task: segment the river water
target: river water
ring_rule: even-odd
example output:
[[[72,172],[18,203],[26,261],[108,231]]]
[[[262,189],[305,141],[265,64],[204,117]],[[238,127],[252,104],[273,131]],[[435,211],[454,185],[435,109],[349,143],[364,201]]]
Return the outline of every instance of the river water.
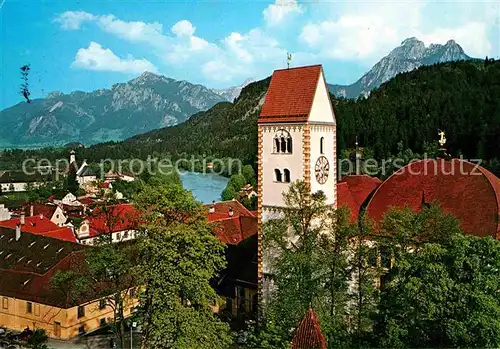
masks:
[[[217,201],[221,200],[221,193],[225,188],[229,180],[228,178],[211,173],[184,172],[179,175],[185,189],[191,190],[196,199],[204,203],[209,203],[214,200]]]

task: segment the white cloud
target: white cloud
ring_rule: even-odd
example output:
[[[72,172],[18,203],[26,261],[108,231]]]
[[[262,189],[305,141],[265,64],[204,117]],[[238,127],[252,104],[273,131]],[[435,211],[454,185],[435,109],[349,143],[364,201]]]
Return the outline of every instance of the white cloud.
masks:
[[[289,16],[295,14],[303,13],[303,9],[297,0],[276,0],[274,4],[269,5],[263,12],[264,18],[267,24],[271,26],[275,26],[281,24]]]
[[[97,71],[108,71],[130,73],[141,73],[146,71],[157,72],[156,68],[152,63],[145,59],[136,59],[130,56],[126,58],[120,58],[109,49],[105,49],[98,43],[91,41],[88,48],[80,48],[77,53],[71,67]]]
[[[427,44],[434,43],[444,43],[451,39],[453,39],[460,44],[466,53],[471,56],[481,58],[491,53],[492,46],[488,39],[487,30],[487,25],[484,23],[474,22],[470,22],[460,27],[450,28],[437,28],[428,33],[423,33],[418,37]]]
[[[119,19],[112,15],[108,15],[104,16],[97,16],[97,24],[105,31],[126,40],[133,42],[139,42],[148,43],[155,46],[161,46],[165,44],[166,37],[162,33],[163,25],[157,22],[147,23],[140,21],[131,21],[127,22]]]
[[[80,29],[83,22],[90,21],[94,20],[96,17],[89,13],[82,11],[66,11],[60,15],[54,20],[56,23],[60,23],[61,28],[64,30],[75,30]]]
[[[409,37],[416,37],[427,44],[434,43],[443,44],[452,39],[459,43],[469,55],[481,57],[487,55],[491,50],[492,46],[488,37],[488,25],[479,4],[474,7],[476,12],[471,12],[470,4],[459,5],[446,8],[446,4],[425,2],[415,0],[406,2],[387,2],[379,1],[360,4],[356,2],[352,3],[344,3],[331,5],[336,11],[325,11],[328,15],[328,19],[309,22],[303,26],[299,40],[307,46],[309,50],[314,52],[324,59],[356,60],[367,65],[373,64],[388,53],[405,39]],[[436,26],[436,20],[444,24]]]
[[[189,21],[185,20],[181,20],[173,25],[171,29],[172,33],[173,33],[177,36],[186,36],[190,37],[193,36],[196,29]]]

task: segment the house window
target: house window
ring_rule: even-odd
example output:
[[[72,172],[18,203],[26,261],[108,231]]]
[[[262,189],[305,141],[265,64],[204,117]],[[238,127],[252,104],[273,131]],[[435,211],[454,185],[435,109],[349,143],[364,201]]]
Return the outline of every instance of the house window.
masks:
[[[129,235],[129,233],[130,232],[126,231],[124,233],[124,237],[123,235],[124,239],[127,239]]]
[[[324,148],[323,150],[324,144],[324,137],[321,137],[320,140],[320,154],[324,154]]]
[[[85,316],[85,307],[83,306],[78,306],[77,314],[77,318],[80,318]]]
[[[290,171],[288,169],[284,169],[284,182],[289,183],[290,181]]]
[[[293,146],[292,145],[292,140],[291,136],[289,132],[283,129],[281,129],[276,133],[274,137],[273,148],[273,153],[292,153]]]
[[[34,307],[34,315],[36,316],[40,316],[40,306],[39,304],[35,304]]]
[[[280,170],[278,169],[273,170],[275,171],[275,181],[278,182],[282,182],[282,175]]]
[[[80,336],[81,335],[85,334],[85,327],[83,326],[81,326],[78,328],[78,332]]]
[[[26,302],[26,313],[32,313],[32,303],[30,302]]]
[[[3,309],[8,309],[8,299],[7,297],[3,297],[2,305]]]
[[[135,289],[130,289],[129,294],[130,298],[134,298],[135,296]]]
[[[106,307],[106,303],[105,299],[100,299],[99,302],[99,309],[101,310],[105,308]]]
[[[100,327],[102,327],[106,326],[106,318],[101,318],[100,321]]]

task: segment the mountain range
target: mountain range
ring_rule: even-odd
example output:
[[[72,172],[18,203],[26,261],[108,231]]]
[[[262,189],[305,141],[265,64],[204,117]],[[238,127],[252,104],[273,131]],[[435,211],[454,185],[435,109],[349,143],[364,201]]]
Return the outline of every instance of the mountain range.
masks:
[[[426,47],[424,43],[416,38],[412,37],[405,40],[377,63],[373,66],[371,70],[354,83],[350,85],[329,85],[330,92],[339,97],[354,98],[361,96],[367,96],[372,90],[400,73],[411,71],[420,67],[450,61],[467,60],[472,59],[464,51],[461,46],[453,40],[449,40],[445,45],[436,44],[432,44]]]
[[[54,145],[76,142],[91,144],[113,140],[121,140],[152,130],[185,122],[194,114],[206,110],[221,102],[233,102],[240,94],[243,88],[254,80],[250,78],[241,85],[223,89],[211,89],[204,86],[177,80],[147,72],[130,81],[113,85],[111,89],[101,89],[91,92],[76,91],[68,94],[52,91],[46,98],[33,100],[29,103],[23,102],[1,111],[0,116],[3,126],[0,130],[0,147],[28,147]],[[428,47],[416,38],[409,38],[383,58],[368,72],[352,85],[329,85],[330,90],[334,95],[350,98],[369,95],[370,91],[396,75],[426,65],[449,61],[470,59],[459,45],[451,39],[444,45],[433,44]]]

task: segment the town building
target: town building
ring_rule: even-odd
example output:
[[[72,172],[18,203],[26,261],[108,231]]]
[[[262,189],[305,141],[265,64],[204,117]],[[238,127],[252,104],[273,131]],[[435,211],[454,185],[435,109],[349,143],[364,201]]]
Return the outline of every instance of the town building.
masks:
[[[22,171],[4,171],[0,173],[0,188],[2,193],[13,192],[23,192],[30,188],[30,187],[35,188],[41,186],[45,184],[53,181],[53,174],[41,174],[40,172],[36,172],[32,174],[27,174]]]
[[[29,205],[25,206],[24,211],[26,216],[30,217],[33,216],[42,216],[48,219],[58,226],[61,227],[65,225],[67,218],[62,208],[55,204],[51,203],[47,203],[43,204],[34,203]]]
[[[136,238],[139,221],[139,211],[131,204],[120,204],[103,207],[97,207],[85,218],[76,231],[77,238],[79,243],[89,245],[94,244],[99,237],[104,236],[109,237],[113,243],[128,241]]]
[[[225,298],[226,303],[222,311],[228,313],[236,318],[254,318],[257,312],[257,240],[258,227],[257,222],[257,217],[237,200],[229,200],[205,205],[208,221],[213,224],[215,233],[218,239],[227,245],[226,252],[227,267],[219,273],[218,279],[214,281],[214,287],[219,295]]]
[[[7,327],[11,329],[21,331],[28,327],[32,329],[44,329],[49,337],[63,339],[70,339],[82,334],[93,331],[111,322],[113,317],[113,311],[103,300],[94,298],[92,294],[87,294],[74,301],[62,290],[55,289],[52,285],[51,279],[59,271],[78,270],[84,262],[82,251],[84,247],[75,243],[38,235],[15,229],[0,227],[0,327]],[[125,316],[128,316],[138,301],[134,298],[126,298]]]

